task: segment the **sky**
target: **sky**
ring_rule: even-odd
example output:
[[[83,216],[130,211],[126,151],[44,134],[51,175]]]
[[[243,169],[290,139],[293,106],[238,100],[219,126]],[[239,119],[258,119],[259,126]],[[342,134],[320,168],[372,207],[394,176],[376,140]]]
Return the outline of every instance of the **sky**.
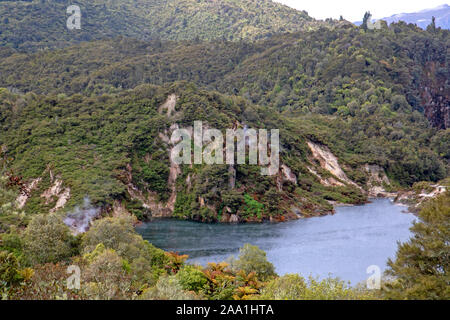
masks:
[[[369,1],[365,0],[273,0],[294,8],[307,11],[309,15],[317,19],[333,18],[338,19],[341,15],[347,20],[353,22],[362,20],[365,12],[370,11],[373,19],[388,17],[394,14],[416,12],[424,9],[433,8],[445,4],[449,4],[448,0],[373,0]]]

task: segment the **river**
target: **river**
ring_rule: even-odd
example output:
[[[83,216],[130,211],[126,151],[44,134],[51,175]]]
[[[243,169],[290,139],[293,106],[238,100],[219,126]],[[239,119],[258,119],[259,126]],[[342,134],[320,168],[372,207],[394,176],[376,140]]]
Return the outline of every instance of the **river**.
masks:
[[[186,221],[170,220],[155,220],[139,226],[137,230],[145,239],[162,249],[190,255],[189,262],[205,265],[209,262],[218,262],[224,260],[231,255],[237,255],[240,247],[247,242],[256,245],[267,252],[267,258],[274,264],[277,274],[298,273],[306,277],[310,275],[321,278],[329,276],[337,277],[355,284],[366,280],[371,275],[366,273],[367,268],[372,265],[380,266],[381,271],[385,271],[387,259],[395,257],[398,241],[405,242],[411,235],[409,229],[417,217],[406,212],[406,207],[394,204],[388,199],[374,199],[371,203],[360,206],[345,206],[336,208],[336,214],[327,216],[302,219],[283,223],[243,224],[230,225],[226,224],[204,224]]]

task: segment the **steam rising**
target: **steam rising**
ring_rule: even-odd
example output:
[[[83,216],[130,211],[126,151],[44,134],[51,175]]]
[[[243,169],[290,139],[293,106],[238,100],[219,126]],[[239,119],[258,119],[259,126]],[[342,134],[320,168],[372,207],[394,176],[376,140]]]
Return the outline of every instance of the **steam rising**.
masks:
[[[64,219],[64,223],[74,230],[75,234],[84,233],[89,229],[91,221],[98,216],[100,212],[99,208],[94,208],[91,206],[89,198],[85,196],[84,201],[82,208],[76,207],[72,212],[68,213],[66,218]]]

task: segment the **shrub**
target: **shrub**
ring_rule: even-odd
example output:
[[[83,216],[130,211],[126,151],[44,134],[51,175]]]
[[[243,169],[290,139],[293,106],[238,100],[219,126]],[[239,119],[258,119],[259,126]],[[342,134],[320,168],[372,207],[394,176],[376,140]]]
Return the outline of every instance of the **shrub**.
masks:
[[[24,249],[27,260],[33,265],[51,262],[53,263],[65,260],[72,256],[74,253],[74,247],[73,247],[75,238],[71,234],[70,229],[63,222],[60,216],[53,214],[49,214],[45,215],[36,215],[31,221],[24,234]]]
[[[203,272],[197,268],[193,266],[186,265],[177,273],[176,277],[179,281],[183,289],[185,290],[198,292],[203,289],[207,282],[207,278]]]
[[[261,281],[265,281],[276,275],[274,265],[267,260],[265,252],[257,247],[250,244],[245,244],[240,250],[239,256],[237,260],[232,259],[231,263],[233,270],[244,270],[247,274],[251,272],[255,272],[257,276]]]
[[[97,252],[97,256],[93,258],[92,262],[88,266],[85,271],[85,278],[87,283],[84,287],[84,292],[88,297],[90,299],[100,299],[104,300],[117,299],[128,299],[132,296],[131,287],[131,280],[126,271],[126,265],[124,262],[114,250],[108,249],[103,249],[103,252]],[[99,247],[97,251],[101,251],[101,247]]]
[[[133,225],[135,220],[132,218],[124,218],[106,218],[94,221],[91,227],[83,236],[82,245],[84,253],[92,252],[97,246],[102,243],[107,248],[115,250],[119,255],[128,259],[134,254],[130,251],[130,247],[143,240],[134,230]]]
[[[306,288],[306,284],[304,278],[303,278],[297,274],[288,274],[278,278],[277,278],[269,282],[263,290],[260,298],[266,300],[294,300],[298,299],[302,295]]]
[[[8,251],[0,251],[0,284],[4,283],[9,286],[16,283],[21,280],[19,269],[19,264],[16,257],[11,253],[6,252]]]
[[[167,276],[167,275],[160,278],[157,284],[153,287],[146,290],[141,294],[140,299],[145,300],[193,300],[197,298],[194,294],[184,291],[182,286],[179,280],[174,276]]]

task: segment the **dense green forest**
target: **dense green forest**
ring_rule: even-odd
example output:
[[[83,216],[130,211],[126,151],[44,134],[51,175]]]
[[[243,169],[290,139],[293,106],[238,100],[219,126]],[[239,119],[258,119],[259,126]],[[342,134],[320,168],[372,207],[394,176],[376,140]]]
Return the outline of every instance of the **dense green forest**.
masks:
[[[365,191],[345,182],[343,187],[325,186],[311,170],[311,152],[307,146],[308,140],[328,147],[339,160],[350,179],[366,190],[369,177],[363,168],[366,163],[383,168],[393,184],[388,188],[408,187],[419,181],[437,182],[447,176],[450,157],[448,145],[449,130],[442,130],[424,116],[424,86],[442,85],[442,79],[448,79],[449,31],[429,27],[427,31],[401,22],[375,31],[354,27],[344,22],[332,28],[283,35],[255,42],[199,41],[167,42],[158,40],[147,42],[122,38],[89,42],[59,50],[34,53],[21,53],[3,48],[0,66],[0,86],[8,88],[2,91],[2,134],[0,142],[8,148],[8,154],[16,159],[13,167],[28,181],[41,177],[49,165],[72,191],[67,208],[72,208],[88,195],[96,206],[109,209],[116,200],[127,203],[133,212],[142,211],[135,196],[131,196],[122,175],[129,164],[134,186],[163,204],[169,200],[169,145],[158,136],[175,124],[184,127],[192,126],[194,120],[203,120],[211,127],[225,130],[236,123],[253,128],[281,128],[282,150],[281,160],[299,180],[292,186],[288,180],[281,187],[279,178],[255,177],[256,168],[235,166],[237,185],[230,190],[227,167],[183,168],[177,179],[177,200],[172,211],[175,216],[205,221],[221,221],[223,208],[240,215],[242,220],[291,217],[293,203],[302,203],[293,211],[308,215],[322,214],[333,209],[328,201],[359,203],[366,200]],[[55,181],[41,182],[25,206],[33,210],[50,209],[58,199],[50,201],[39,196]],[[170,94],[177,94],[176,116],[161,114],[158,110]],[[247,214],[248,197],[264,206],[264,214]],[[216,177],[214,187],[203,180],[207,176]],[[331,174],[318,166],[319,176],[326,177]],[[153,214],[150,210],[139,218]]]
[[[285,180],[279,187],[279,176],[261,176],[259,167],[254,165],[235,165],[235,174],[231,173],[228,165],[182,165],[177,180],[177,197],[173,214],[182,218],[210,221],[220,221],[223,208],[227,207],[247,220],[290,215],[290,206],[300,203],[300,211],[307,215],[324,213],[332,209],[326,199],[349,203],[361,203],[367,198],[354,185],[337,188],[322,186],[314,175],[307,171],[309,150],[305,143],[307,139],[318,140],[327,130],[328,123],[327,119],[290,121],[283,116],[271,113],[269,108],[254,106],[242,98],[225,96],[218,93],[201,90],[188,83],[176,83],[165,87],[143,85],[129,91],[92,97],[53,95],[41,96],[30,93],[23,96],[9,93],[4,89],[1,93],[2,134],[0,143],[8,148],[7,155],[15,159],[13,167],[24,179],[44,177],[32,194],[32,198],[27,204],[26,209],[31,212],[51,209],[58,198],[46,199],[39,196],[53,184],[49,171],[70,186],[72,195],[67,208],[80,204],[85,196],[89,196],[94,205],[106,208],[112,206],[114,200],[124,201],[131,208],[139,209],[141,219],[145,219],[143,207],[134,208],[137,199],[132,199],[127,185],[131,183],[148,196],[157,193],[157,201],[167,202],[170,192],[168,183],[170,163],[169,154],[170,144],[159,135],[170,131],[170,127],[175,123],[182,127],[192,126],[194,120],[202,120],[211,127],[226,130],[237,122],[252,128],[281,128],[282,162],[288,164],[297,175],[303,175],[299,186]],[[175,114],[170,116],[158,110],[170,93],[175,93],[178,97]],[[357,176],[366,159],[353,159],[353,169],[349,166],[348,173]],[[248,206],[258,205],[259,201],[265,206],[260,216]],[[201,207],[201,197],[210,207]],[[229,182],[232,175],[236,181],[234,186]],[[250,202],[246,200],[249,193],[252,197]],[[159,213],[149,211],[148,215]]]
[[[0,1],[0,45],[25,50],[36,50],[63,47],[69,44],[114,37],[119,35],[142,40],[160,39],[173,40],[199,39],[206,40],[221,39],[230,40],[254,40],[269,37],[277,33],[292,32],[314,27],[317,23],[308,14],[268,0],[223,0],[219,1],[201,0],[113,0],[109,1],[81,0],[75,3],[67,0],[36,0],[32,1]],[[73,4],[80,6],[82,26],[80,30],[67,30],[66,22],[70,15],[66,13],[66,9]]]
[[[306,279],[298,275],[278,276],[262,250],[246,244],[237,258],[203,267],[186,264],[187,256],[162,251],[142,239],[132,228],[135,224],[153,217],[167,217],[205,222],[277,222],[332,213],[336,204],[363,204],[369,197],[410,190],[416,195],[438,183],[448,187],[450,164],[450,32],[431,24],[426,30],[401,22],[373,30],[341,20],[316,21],[303,12],[266,0],[77,1],[82,10],[81,30],[66,29],[68,1],[0,1],[0,298],[10,299],[441,299],[448,299],[448,236],[449,192],[418,207],[421,222],[412,227],[416,237],[399,247],[396,259],[389,262],[389,279],[381,291],[368,291],[360,287],[354,288],[338,279]],[[202,121],[206,127],[225,131],[232,128],[280,129],[280,170],[273,176],[262,176],[258,165],[176,165],[170,160],[171,134],[178,128],[192,129],[195,121]],[[95,210],[97,217],[87,232],[75,235],[64,221],[68,212]],[[66,289],[67,265],[80,265],[86,286],[78,290]]]

